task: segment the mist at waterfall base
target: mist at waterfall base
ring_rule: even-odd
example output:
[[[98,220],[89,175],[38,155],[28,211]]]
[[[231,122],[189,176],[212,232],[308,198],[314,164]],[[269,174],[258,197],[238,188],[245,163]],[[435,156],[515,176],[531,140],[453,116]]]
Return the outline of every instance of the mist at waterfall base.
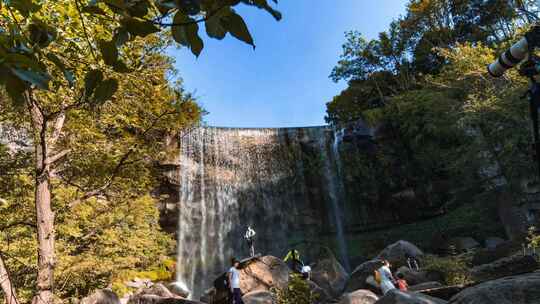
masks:
[[[228,269],[231,257],[246,258],[249,251],[242,236],[249,225],[257,231],[255,247],[257,253],[283,257],[291,247],[309,248],[311,242],[316,243],[322,234],[335,238],[335,253],[345,268],[349,269],[347,250],[343,221],[343,206],[344,188],[339,150],[341,134],[326,126],[321,127],[265,129],[199,127],[180,135],[180,163],[178,175],[180,179],[178,232],[177,281],[187,286],[192,292],[192,298],[199,297],[205,289],[211,287],[215,278]],[[300,253],[310,259],[306,251]]]

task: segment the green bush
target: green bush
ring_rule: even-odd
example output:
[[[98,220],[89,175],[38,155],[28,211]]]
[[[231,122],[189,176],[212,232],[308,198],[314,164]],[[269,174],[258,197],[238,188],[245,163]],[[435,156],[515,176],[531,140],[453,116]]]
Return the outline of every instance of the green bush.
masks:
[[[471,257],[464,255],[458,256],[441,257],[433,256],[428,256],[425,258],[423,263],[424,265],[423,270],[430,272],[435,272],[440,273],[443,277],[445,284],[450,285],[464,285],[472,283],[468,263]]]
[[[315,302],[319,297],[319,295],[312,293],[310,286],[307,281],[297,274],[291,275],[287,288],[282,289],[274,288],[271,290],[274,295],[276,300],[276,304],[310,304]]]

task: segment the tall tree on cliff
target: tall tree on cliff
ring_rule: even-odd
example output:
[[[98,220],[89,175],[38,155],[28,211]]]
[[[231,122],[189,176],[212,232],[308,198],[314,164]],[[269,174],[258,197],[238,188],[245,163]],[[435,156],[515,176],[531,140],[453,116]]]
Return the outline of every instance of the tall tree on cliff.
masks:
[[[102,0],[86,2],[79,0],[47,1],[1,1],[0,5],[0,84],[4,86],[13,103],[3,103],[2,108],[22,116],[23,124],[28,127],[29,141],[34,151],[34,193],[38,248],[37,289],[33,303],[52,303],[54,299],[55,235],[55,217],[51,192],[56,180],[69,171],[69,157],[77,151],[76,142],[70,142],[69,124],[79,120],[93,123],[92,115],[100,115],[100,109],[111,105],[116,111],[129,110],[138,111],[140,121],[123,125],[122,116],[112,115],[112,128],[105,133],[120,140],[126,135],[132,139],[124,150],[113,151],[112,162],[103,162],[108,169],[101,171],[103,182],[97,183],[87,180],[86,186],[76,185],[82,191],[72,204],[106,194],[126,168],[143,158],[147,151],[143,148],[154,130],[170,126],[198,113],[195,105],[178,100],[153,107],[122,108],[114,102],[124,99],[132,100],[145,93],[153,95],[166,87],[149,88],[150,92],[140,92],[143,73],[152,69],[152,62],[146,57],[158,43],[143,44],[133,49],[134,43],[166,28],[171,28],[170,34],[175,41],[189,48],[197,57],[205,46],[199,35],[198,23],[205,22],[208,37],[223,39],[227,33],[253,46],[254,42],[241,16],[232,8],[240,3],[269,11],[278,20],[281,16],[264,0],[206,0],[196,1]],[[162,101],[171,96],[162,96]],[[168,41],[164,34],[161,39]]]

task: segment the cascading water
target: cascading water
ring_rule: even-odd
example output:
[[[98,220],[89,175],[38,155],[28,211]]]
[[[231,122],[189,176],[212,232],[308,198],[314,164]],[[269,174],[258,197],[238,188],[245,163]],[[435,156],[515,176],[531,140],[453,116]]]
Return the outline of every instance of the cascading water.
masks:
[[[318,240],[320,236],[334,233],[341,260],[348,269],[348,259],[340,203],[344,198],[344,188],[339,171],[340,159],[335,135],[329,127],[269,129],[254,129],[199,127],[180,137],[180,168],[177,280],[190,288],[194,297],[198,297],[205,288],[211,287],[213,279],[227,268],[229,259],[234,256],[241,259],[249,254],[242,237],[247,226],[251,225],[257,232],[255,247],[257,252],[281,256],[285,254],[289,246],[296,246],[306,240]]]

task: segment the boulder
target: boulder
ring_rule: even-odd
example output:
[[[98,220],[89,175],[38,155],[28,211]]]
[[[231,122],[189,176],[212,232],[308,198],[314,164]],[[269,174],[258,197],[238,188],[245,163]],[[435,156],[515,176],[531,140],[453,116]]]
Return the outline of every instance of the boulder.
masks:
[[[363,263],[356,268],[351,274],[347,283],[346,288],[346,292],[352,292],[361,289],[366,289],[369,285],[365,282],[369,276],[372,276],[375,270],[381,267],[381,260],[375,259]]]
[[[508,277],[486,282],[466,289],[457,294],[450,300],[449,304],[491,304],[495,303],[500,304],[536,304],[540,303],[540,272],[533,273],[517,276]]]
[[[156,295],[161,297],[174,298],[178,296],[174,294],[169,290],[169,289],[162,284],[161,283],[157,283],[151,286],[152,287],[145,288],[139,291],[138,294],[143,294]]]
[[[485,239],[485,248],[491,250],[493,250],[498,246],[503,243],[505,243],[505,240],[499,237],[490,237]]]
[[[272,293],[268,291],[255,291],[244,295],[242,298],[245,304],[273,304],[276,302]]]
[[[313,270],[311,274],[311,280],[317,284],[321,288],[325,290],[331,297],[336,298],[342,295],[346,285],[349,277],[347,273],[340,263],[333,256],[325,259],[317,263]]]
[[[421,294],[422,293],[405,292],[397,290],[392,290],[385,295],[376,302],[376,304],[446,304],[447,301],[440,299]]]
[[[202,304],[202,302],[194,301],[185,299],[178,297],[172,297],[174,298],[166,297],[162,297],[157,295],[149,294],[138,294],[133,296],[129,298],[128,304]]]
[[[255,291],[268,291],[271,287],[284,288],[287,286],[289,277],[289,268],[281,259],[271,256],[265,256],[260,258],[256,259],[240,270],[240,287],[243,293],[246,294]]]
[[[478,282],[482,282],[496,279],[508,276],[532,272],[538,268],[538,263],[533,256],[514,255],[512,256],[500,259],[492,263],[474,267],[471,270],[471,275],[472,279]]]
[[[412,285],[409,286],[409,291],[420,291],[443,287],[443,285],[439,282],[434,281],[432,282],[425,282],[420,284]]]
[[[407,258],[410,257],[420,260],[424,254],[418,247],[411,243],[403,240],[394,243],[385,248],[378,256],[379,259],[388,259],[393,266],[403,266],[407,264]]]
[[[476,266],[490,263],[502,258],[512,255],[512,253],[518,252],[520,248],[511,242],[507,241],[499,244],[493,249],[481,249],[476,251],[473,257],[472,262],[473,265]]]
[[[318,286],[315,282],[309,280],[307,281],[310,287],[311,293],[316,296],[317,300],[314,304],[326,303],[330,302],[332,298],[325,290]]]
[[[467,252],[477,248],[481,247],[480,243],[478,242],[474,239],[470,237],[455,237],[457,238],[452,238],[449,242],[448,247],[454,246],[458,252]]]
[[[213,303],[215,298],[216,298],[217,292],[216,288],[214,287],[212,287],[203,292],[203,293],[200,298],[200,301],[206,303]]]
[[[190,294],[190,292],[186,285],[182,282],[176,281],[178,282],[174,282],[167,285],[167,287],[169,290],[169,291],[178,296],[180,296],[184,298],[188,298]]]
[[[339,303],[340,304],[374,304],[378,300],[378,296],[376,294],[369,290],[358,290],[353,292],[345,294],[341,299]]]
[[[101,289],[103,290],[98,290],[86,297],[81,300],[80,304],[120,304],[120,300],[118,296],[112,290],[108,289]]]
[[[408,283],[410,285],[416,285],[422,283],[431,281],[428,277],[428,273],[425,271],[416,271],[411,269],[407,267],[401,266],[396,272],[396,274],[401,273],[404,277],[404,278]]]

